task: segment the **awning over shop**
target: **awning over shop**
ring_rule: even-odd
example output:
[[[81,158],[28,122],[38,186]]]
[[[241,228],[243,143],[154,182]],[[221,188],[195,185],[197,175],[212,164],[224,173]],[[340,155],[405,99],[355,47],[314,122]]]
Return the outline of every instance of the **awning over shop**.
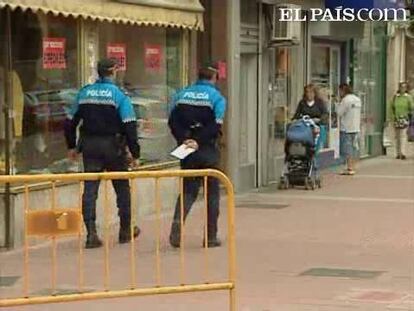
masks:
[[[37,12],[50,13],[56,15],[70,16],[102,21],[151,26],[174,27],[178,27],[197,30],[203,30],[203,13],[204,9],[198,0],[186,0],[182,1],[170,0],[154,0],[150,1],[140,0],[68,0],[0,0],[0,8],[9,7],[13,10],[17,9],[30,10]]]

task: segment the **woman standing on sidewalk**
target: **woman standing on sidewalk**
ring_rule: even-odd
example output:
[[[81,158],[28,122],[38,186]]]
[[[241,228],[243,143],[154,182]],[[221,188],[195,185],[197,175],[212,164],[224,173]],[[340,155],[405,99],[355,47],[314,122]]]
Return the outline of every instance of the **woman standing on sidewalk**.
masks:
[[[302,100],[299,102],[295,113],[293,119],[299,119],[305,116],[309,116],[320,128],[319,139],[316,147],[317,151],[323,148],[325,143],[326,137],[326,127],[329,121],[329,114],[327,109],[326,104],[321,96],[321,91],[312,84],[309,84],[304,87],[304,92]]]
[[[413,100],[412,96],[408,92],[408,82],[400,82],[397,93],[393,97],[391,101],[388,105],[388,125],[391,120],[395,135],[395,139],[396,159],[406,160],[406,147],[408,139],[407,135],[407,131],[414,107]]]

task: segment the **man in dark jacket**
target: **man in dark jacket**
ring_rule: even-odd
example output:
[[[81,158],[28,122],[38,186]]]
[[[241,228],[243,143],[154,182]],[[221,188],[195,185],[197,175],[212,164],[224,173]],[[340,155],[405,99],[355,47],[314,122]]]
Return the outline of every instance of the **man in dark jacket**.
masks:
[[[179,92],[174,96],[171,107],[171,112],[169,120],[169,125],[173,135],[179,145],[184,144],[196,150],[180,162],[182,169],[197,169],[218,168],[219,160],[219,153],[217,142],[221,129],[226,108],[226,101],[215,85],[218,78],[218,69],[213,65],[207,65],[199,70],[198,81]],[[219,247],[221,243],[217,236],[217,224],[219,213],[219,181],[215,178],[208,178],[208,242],[208,247]],[[203,178],[184,178],[184,219],[185,219],[197,197]],[[180,196],[177,200],[170,236],[170,244],[174,247],[180,247],[180,240],[181,228],[180,223],[181,217]]]
[[[128,171],[128,162],[137,165],[140,152],[140,148],[138,143],[136,115],[130,100],[113,82],[117,67],[116,61],[112,59],[104,59],[98,62],[99,79],[93,84],[85,86],[78,94],[65,123],[65,134],[69,158],[73,159],[77,158],[77,128],[81,121],[79,147],[83,155],[84,172],[121,171]],[[131,234],[131,204],[129,180],[113,180],[113,186],[116,193],[120,220],[119,243],[127,243],[131,240],[132,236],[136,237],[139,233],[139,227],[134,227]],[[96,202],[100,181],[85,181],[85,187],[83,195],[83,217],[87,230],[86,248],[93,248],[100,247],[102,243],[97,234],[96,227]],[[127,155],[127,146],[132,157]]]

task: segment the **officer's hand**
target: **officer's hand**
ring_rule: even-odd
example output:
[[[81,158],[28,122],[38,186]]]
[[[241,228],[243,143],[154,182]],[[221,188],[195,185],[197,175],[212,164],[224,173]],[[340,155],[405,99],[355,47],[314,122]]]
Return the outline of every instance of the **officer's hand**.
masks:
[[[186,148],[191,148],[195,150],[198,150],[199,147],[197,142],[196,141],[192,139],[187,139],[189,140],[184,141],[184,144],[188,147]]]
[[[134,160],[134,159],[130,151],[128,150],[130,149],[126,149],[126,158],[128,165],[131,165]]]
[[[132,159],[132,160],[129,164],[129,166],[131,170],[135,170],[139,168],[140,164],[140,163],[139,159]]]
[[[69,152],[68,153],[67,157],[68,155],[69,160],[73,161],[77,161],[79,155],[76,149],[71,149],[67,151]]]
[[[131,168],[134,170],[138,169],[139,165],[140,167],[139,159],[134,159],[132,162]]]

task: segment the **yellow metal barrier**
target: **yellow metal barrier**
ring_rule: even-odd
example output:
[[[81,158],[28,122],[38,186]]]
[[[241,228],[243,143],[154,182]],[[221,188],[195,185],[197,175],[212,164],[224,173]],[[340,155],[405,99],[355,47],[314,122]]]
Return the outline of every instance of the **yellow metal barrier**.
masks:
[[[23,288],[21,297],[0,299],[0,307],[75,301],[138,296],[224,290],[229,290],[229,311],[236,311],[235,282],[236,272],[234,192],[232,183],[225,174],[216,170],[209,169],[205,170],[178,170],[119,172],[63,174],[29,175],[0,176],[0,184],[24,184],[25,239],[24,246]],[[108,181],[121,179],[128,180],[153,178],[155,182],[154,202],[156,221],[156,239],[155,260],[156,286],[147,288],[137,288],[136,273],[135,248],[134,239],[130,244],[130,266],[131,274],[130,287],[120,290],[110,290],[109,241],[109,214]],[[225,187],[227,196],[228,272],[228,278],[221,282],[209,282],[209,259],[208,244],[204,243],[204,261],[205,283],[195,284],[185,284],[185,271],[186,265],[185,261],[184,228],[184,191],[183,180],[187,177],[199,177],[203,179],[204,189],[204,205],[203,209],[204,227],[204,239],[207,240],[207,177],[217,178]],[[104,186],[104,291],[84,292],[83,249],[82,198],[84,182],[91,180],[103,180]],[[161,274],[161,206],[159,188],[161,178],[179,178],[181,220],[180,275],[180,284],[172,286],[163,286]],[[30,296],[29,291],[29,237],[46,237],[51,239],[51,294],[47,296]],[[57,249],[57,238],[69,235],[78,237],[78,283],[79,293],[60,295],[56,293]],[[55,182],[79,182],[79,188],[78,209],[57,209]],[[49,209],[31,211],[29,199],[30,191],[28,184],[37,182],[51,182],[51,205]],[[137,205],[135,183],[131,183],[131,207],[132,219],[136,219],[136,213],[133,207]]]

